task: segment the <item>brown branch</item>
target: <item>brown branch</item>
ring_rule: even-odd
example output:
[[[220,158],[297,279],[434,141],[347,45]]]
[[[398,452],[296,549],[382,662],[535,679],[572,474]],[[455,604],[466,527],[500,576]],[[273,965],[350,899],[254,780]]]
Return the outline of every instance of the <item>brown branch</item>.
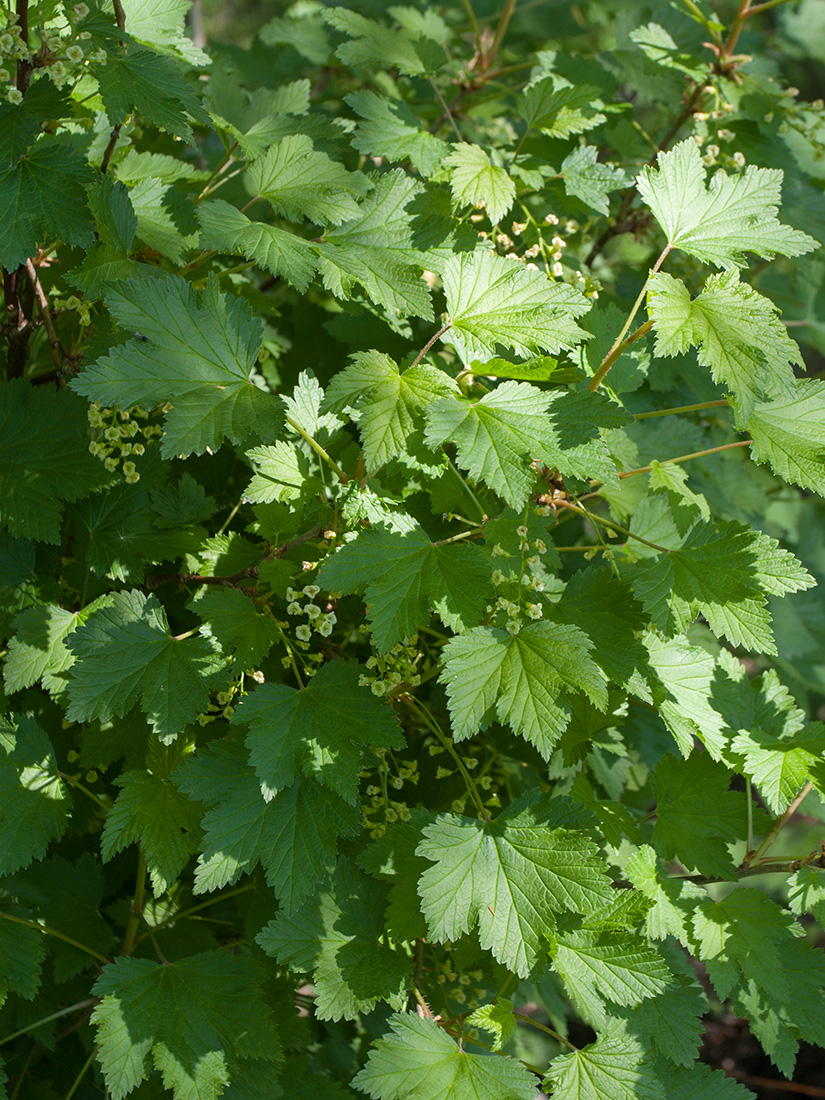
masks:
[[[111,159],[121,132],[121,122],[114,126],[108,143],[101,162],[101,173],[106,174]],[[121,0],[113,0],[113,6],[115,17],[119,30],[125,31],[125,13],[122,5]],[[120,45],[125,47],[125,42],[121,39]]]
[[[57,335],[48,299],[42,287],[33,262],[31,258],[27,258],[25,265],[26,271],[33,288],[41,318],[46,329],[52,356],[56,369],[60,370],[65,353]]]

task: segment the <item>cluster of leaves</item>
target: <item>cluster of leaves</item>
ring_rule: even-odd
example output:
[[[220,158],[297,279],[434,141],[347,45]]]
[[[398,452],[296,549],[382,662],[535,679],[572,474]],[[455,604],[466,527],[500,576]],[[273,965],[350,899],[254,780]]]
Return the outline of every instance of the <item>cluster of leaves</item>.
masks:
[[[251,45],[195,46],[185,33],[186,0],[19,1],[0,37],[0,233],[6,378],[0,385],[0,616],[5,640],[0,725],[0,1097],[255,1100],[314,1093],[379,1100],[531,1100],[539,1087],[561,1100],[742,1100],[753,1093],[696,1059],[707,1012],[743,1016],[780,1073],[792,1075],[800,1041],[825,1045],[825,862],[812,834],[784,829],[796,809],[825,822],[825,610],[816,588],[825,564],[825,382],[804,374],[824,351],[825,108],[788,85],[825,60],[825,27],[813,1],[769,4],[604,0],[448,7],[294,4],[263,25]]]

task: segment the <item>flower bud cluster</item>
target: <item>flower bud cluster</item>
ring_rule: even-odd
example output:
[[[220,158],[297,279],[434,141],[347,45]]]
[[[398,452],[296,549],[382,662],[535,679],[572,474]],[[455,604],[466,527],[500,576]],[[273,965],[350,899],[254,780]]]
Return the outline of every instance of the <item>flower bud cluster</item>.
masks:
[[[70,82],[75,83],[83,73],[89,57],[103,63],[108,55],[101,48],[89,54],[89,43],[92,36],[89,31],[76,31],[74,26],[89,14],[89,6],[81,2],[74,5],[69,12],[70,20],[61,27],[57,26],[54,21],[42,31],[41,42],[36,46],[27,44],[23,37],[16,13],[3,12],[4,23],[0,36],[0,84],[6,84],[11,80],[16,63],[22,61],[45,69],[54,85],[59,89]],[[19,104],[24,96],[16,87],[8,87],[5,92],[5,99],[12,104]]]
[[[104,408],[97,403],[91,403],[87,414],[92,436],[89,448],[90,453],[102,461],[107,471],[113,472],[122,464],[122,472],[127,483],[133,484],[141,479],[135,463],[130,456],[141,457],[145,452],[147,446],[162,436],[163,430],[160,426],[143,423],[152,415],[140,406],[134,406],[128,409]],[[140,433],[143,439],[136,439]]]
[[[372,655],[366,662],[367,669],[371,670],[369,674],[365,673],[359,677],[359,684],[364,687],[369,686],[373,694],[380,697],[390,694],[403,683],[414,689],[421,683],[421,671],[419,664],[423,658],[417,647],[418,635],[410,639],[404,639],[383,656]],[[425,661],[424,672],[430,667],[429,662]]]
[[[314,631],[324,637],[329,637],[338,618],[331,603],[324,610],[314,602],[321,589],[315,584],[309,584],[298,590],[290,587],[286,590],[287,606],[287,614],[294,617],[305,616],[307,621],[299,624],[295,629],[295,636],[301,643],[308,644]]]
[[[377,769],[368,769],[361,772],[362,778],[372,778],[376,779],[365,788],[366,801],[362,802],[362,826],[372,840],[385,835],[388,825],[398,821],[410,821],[411,811],[407,802],[390,797],[390,790],[401,791],[407,783],[417,785],[420,779],[417,760],[405,760],[393,761],[395,768],[394,774],[390,767],[390,760],[386,752],[382,751],[377,754],[379,758]]]

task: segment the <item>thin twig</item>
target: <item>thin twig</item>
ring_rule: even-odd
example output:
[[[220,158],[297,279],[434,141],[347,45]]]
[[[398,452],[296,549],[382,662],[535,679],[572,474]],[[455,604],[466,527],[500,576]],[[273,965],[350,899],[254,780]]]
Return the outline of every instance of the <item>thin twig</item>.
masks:
[[[729,406],[730,402],[726,399],[721,399],[713,401],[695,404],[638,414],[634,416],[634,420],[641,420],[702,410],[717,407]]]
[[[129,956],[133,952],[137,932],[142,916],[143,903],[146,875],[146,861],[143,851],[139,849],[138,869],[136,875],[135,885],[130,913],[120,953],[123,956]]]
[[[651,276],[657,273],[673,246],[669,242],[665,247],[653,266],[645,283],[637,298],[623,327],[617,336],[611,348],[600,364],[588,387],[591,392],[595,392],[611,367],[631,342],[643,335],[652,328],[652,320],[644,324],[625,342],[625,337],[636,314],[645,299]]]
[[[53,360],[56,368],[60,370],[65,354],[56,332],[47,296],[43,289],[31,258],[27,258],[25,264],[26,271],[33,287],[40,314],[46,329]]]
[[[22,1028],[0,1039],[0,1047],[5,1045],[51,1022],[77,1011],[92,1007],[97,1003],[97,999],[87,999],[76,1003],[40,1019],[33,1021]]]
[[[424,357],[430,349],[452,326],[452,322],[447,322],[439,331],[435,333],[422,349],[411,364],[410,369],[418,364]]]
[[[4,912],[0,912],[0,918],[28,927],[34,930],[61,940],[94,958],[106,966],[111,960],[104,955],[57,930],[47,925],[12,915]]]
[[[428,75],[427,79],[442,107],[444,114],[450,123],[457,137],[459,143],[464,143],[464,139],[458,127],[452,112],[435,83]]]
[[[780,817],[776,820],[767,836],[758,849],[751,854],[746,855],[743,861],[743,865],[747,866],[764,854],[772,845],[784,827],[796,811],[801,803],[813,788],[813,784],[809,780]]]
[[[565,500],[560,500],[556,502],[556,507],[564,507],[588,519],[593,523],[606,527],[662,553],[672,553],[670,549],[647,540],[614,523],[592,513]]]

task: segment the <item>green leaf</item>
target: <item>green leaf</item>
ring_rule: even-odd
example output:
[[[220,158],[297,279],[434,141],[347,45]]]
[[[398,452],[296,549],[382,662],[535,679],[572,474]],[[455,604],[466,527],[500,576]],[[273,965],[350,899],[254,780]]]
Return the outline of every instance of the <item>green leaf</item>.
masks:
[[[158,49],[181,57],[193,65],[198,66],[208,64],[209,58],[186,34],[184,28],[190,0],[123,0],[123,7],[130,36]]]
[[[71,808],[71,799],[59,775],[53,747],[46,734],[33,718],[26,716],[1,716],[0,721],[0,747],[5,755],[0,758],[0,827],[3,837],[3,845],[0,854],[0,875],[8,875],[43,857],[51,841],[61,838],[66,828]]]
[[[421,364],[400,372],[396,363],[388,356],[374,350],[352,354],[350,365],[336,374],[326,392],[324,407],[338,412],[348,406],[358,408],[358,425],[368,470],[373,470],[405,451],[410,435],[423,426],[423,412],[427,405],[441,397],[459,392],[455,382],[441,370]]]
[[[14,621],[15,636],[10,640],[3,673],[7,693],[11,694],[42,680],[43,686],[50,694],[57,693],[65,687],[65,672],[73,662],[73,657],[63,644],[64,639],[72,632],[79,620],[75,614],[53,604],[42,604],[23,611]]]
[[[728,851],[726,842],[738,839],[746,833],[746,807],[742,793],[729,790],[731,775],[723,765],[712,760],[709,754],[695,751],[684,761],[670,754],[662,757],[650,779],[657,801],[657,817],[653,833],[653,843],[660,856],[665,859],[679,858],[686,866],[697,869],[704,874],[725,879],[735,879],[735,865]]]
[[[289,785],[302,773],[329,787],[352,805],[358,801],[359,773],[364,752],[370,744],[383,749],[401,749],[406,745],[397,720],[391,708],[358,683],[363,667],[356,662],[335,660],[324,664],[304,689],[296,690],[285,685],[266,684],[245,697],[233,717],[233,721],[249,727],[246,743],[250,751],[250,762],[255,769],[265,796]]]
[[[101,466],[88,452],[88,424],[84,407],[72,394],[46,386],[35,387],[21,379],[12,379],[0,387],[0,522],[13,535],[57,543],[60,537],[61,500],[77,500],[103,484],[106,478]]]
[[[511,970],[524,978],[546,955],[554,928],[553,911],[587,912],[611,897],[611,887],[594,843],[575,829],[585,820],[567,799],[552,799],[534,789],[514,800],[495,820],[484,822],[451,814],[440,815],[435,824],[425,827],[417,853],[435,864],[420,877],[418,889],[431,938],[452,941],[477,927],[480,945]]]
[[[426,936],[426,926],[421,910],[417,887],[421,874],[430,867],[426,858],[414,854],[421,840],[423,827],[434,822],[435,814],[420,807],[410,809],[410,820],[400,819],[390,824],[383,836],[372,841],[357,857],[357,864],[369,874],[390,883],[385,919],[389,935],[396,942],[420,939]]]
[[[553,967],[562,976],[567,990],[575,1003],[601,1027],[606,1023],[603,1000],[619,1005],[631,1006],[640,1004],[645,999],[661,995],[674,978],[659,953],[634,934],[614,931],[602,933],[588,931],[570,932],[558,937],[553,955]]]
[[[6,920],[0,920],[0,1005],[4,1005],[9,993],[14,993],[28,1000],[32,1000],[36,996],[41,980],[41,967],[46,954],[46,937],[32,928]],[[8,901],[4,900],[4,906],[8,906]]]
[[[200,246],[205,249],[213,249],[218,252],[243,255],[276,277],[284,278],[301,293],[305,292],[315,275],[317,262],[311,245],[301,237],[278,227],[259,222],[254,222],[234,206],[220,199],[212,199],[197,206],[196,213],[201,230]]]
[[[787,998],[792,992],[780,960],[779,946],[802,932],[793,917],[760,891],[738,887],[719,902],[708,898],[700,904],[692,915],[697,957],[705,963],[708,975],[721,999],[726,998],[736,983],[742,979],[751,979],[771,996]]]
[[[375,1100],[400,1100],[414,1096],[416,1100],[532,1100],[536,1092],[535,1078],[514,1058],[504,1055],[489,1056],[467,1053],[432,1020],[408,1014],[394,1014],[389,1021],[392,1031],[375,1042],[365,1066],[353,1080],[353,1084]]]
[[[657,1065],[668,1100],[756,1100],[755,1094],[722,1071],[715,1071],[700,1061],[687,1068]]]
[[[423,177],[431,176],[449,151],[447,144],[424,129],[405,102],[385,98],[370,91],[357,91],[346,96],[346,101],[361,118],[351,140],[353,147],[360,153],[374,157],[384,157],[395,164],[409,160]]]
[[[189,282],[175,276],[146,280],[126,280],[108,292],[107,304],[120,325],[135,333],[135,337],[85,369],[71,384],[76,391],[107,406],[157,405],[169,401],[174,405],[165,418],[165,434],[160,446],[164,457],[217,450],[225,438],[239,444],[251,436],[270,437],[278,435],[283,414],[279,402],[249,381],[261,344],[261,328],[245,301],[220,294],[217,278],[211,274],[201,296]]]
[[[770,537],[736,523],[710,523],[696,528],[689,534],[682,547],[671,551],[653,564],[640,567],[633,574],[633,590],[657,627],[667,634],[683,633],[699,613],[704,615],[712,631],[719,637],[726,637],[733,643],[759,652],[776,653],[776,648],[771,631],[767,597],[807,589],[816,583],[797,559]]]
[[[564,181],[565,191],[568,196],[578,198],[587,205],[605,215],[609,212],[608,194],[612,191],[627,186],[628,180],[623,171],[615,166],[598,162],[598,147],[585,145],[576,147],[563,161],[559,171]]]
[[[512,363],[505,359],[494,358],[483,363],[474,361],[470,368],[478,366],[478,373],[483,376],[537,382],[549,382],[555,384],[564,384],[579,381],[584,377],[579,368],[559,364],[556,359],[546,356],[540,356],[521,363]]]
[[[320,892],[290,916],[281,913],[266,925],[256,938],[262,948],[294,971],[313,973],[318,1017],[326,1020],[353,1019],[360,1013],[370,1012],[380,1000],[399,1010],[406,1000],[410,974],[410,960],[405,953],[387,946],[383,941],[387,888],[369,878],[342,858]]]
[[[175,772],[175,781],[187,795],[210,806],[202,822],[205,836],[203,850],[195,876],[195,893],[202,893],[235,883],[242,874],[251,872],[259,862],[263,865],[268,885],[273,888],[285,912],[290,913],[306,899],[336,859],[338,836],[351,836],[359,832],[360,814],[331,789],[304,777],[267,798],[243,747],[226,741],[213,742]]]
[[[550,1064],[547,1081],[553,1085],[553,1095],[562,1100],[664,1100],[664,1095],[652,1070],[641,1062],[641,1052],[623,1036],[602,1035],[593,1043],[581,1049],[554,1058]]]
[[[726,386],[733,396],[733,405],[738,419],[747,421],[758,402],[770,397],[787,398],[794,391],[795,381],[792,366],[801,363],[800,351],[776,315],[777,307],[747,284],[739,282],[739,271],[733,270],[710,276],[699,296],[691,300],[689,292],[681,281],[661,272],[651,276],[648,293],[649,311],[654,322],[656,356],[682,355],[691,345],[697,348],[700,363],[710,369],[714,380]]]
[[[201,106],[193,88],[182,78],[175,63],[153,50],[130,44],[122,50],[111,46],[106,50],[108,55],[104,64],[94,64],[93,70],[110,125],[122,125],[133,111],[137,111],[148,121],[189,142],[193,142],[193,132],[186,118],[187,114],[201,124],[209,125],[209,117]]]
[[[530,130],[537,129],[553,138],[565,138],[591,129],[606,121],[605,115],[601,113],[604,105],[601,99],[599,89],[588,84],[561,86],[557,88],[552,77],[547,77],[530,84],[519,96],[518,110]]]
[[[820,722],[813,722],[803,729],[783,737],[755,728],[741,731],[731,744],[731,749],[744,757],[744,771],[758,787],[772,812],[778,815],[784,812],[805,784],[812,778],[816,787],[822,787],[822,781],[816,774],[825,759],[825,726]]]
[[[385,309],[391,323],[399,317],[416,316],[431,321],[433,315],[429,287],[422,277],[422,265],[426,254],[422,254],[420,240],[414,235],[412,219],[406,208],[421,193],[421,186],[399,170],[394,170],[375,179],[373,188],[345,223],[325,233],[322,241],[315,245],[325,286],[339,298],[349,299],[356,285],[360,284],[371,300]]]
[[[507,1043],[517,1026],[513,1003],[505,997],[499,997],[495,1003],[482,1005],[473,1011],[466,1021],[467,1025],[484,1030],[492,1034],[494,1038],[492,1049],[497,1052]]]
[[[177,641],[171,634],[165,612],[155,597],[133,590],[113,594],[107,604],[96,611],[68,637],[67,646],[76,658],[70,672],[68,720],[72,721],[107,720],[114,715],[123,716],[139,700],[144,714],[162,741],[171,741],[184,731],[185,725],[207,709],[212,678],[226,665],[212,644],[204,637]]]
[[[448,398],[435,402],[427,411],[426,441],[432,448],[451,440],[457,444],[459,465],[468,470],[473,479],[483,481],[516,510],[522,510],[537,477],[531,461],[536,459],[565,476],[600,476],[608,480],[615,476],[615,468],[599,430],[600,426],[616,426],[627,421],[622,408],[599,394],[541,390],[527,383],[506,381],[480,399]]]
[[[591,656],[593,646],[588,637],[576,626],[539,622],[526,625],[515,635],[494,627],[476,627],[449,641],[444,650],[445,667],[441,677],[447,691],[453,735],[456,740],[464,740],[486,727],[494,716],[536,747],[543,758],[548,759],[569,721],[571,711],[564,694],[581,691],[601,710],[607,706],[606,678]]]
[[[592,643],[592,657],[611,681],[628,686],[631,682],[637,687],[640,678],[647,675],[649,654],[637,634],[644,620],[642,608],[634,598],[630,586],[604,569],[586,568],[573,574],[553,612],[554,619],[584,632]]]
[[[37,243],[56,237],[70,245],[87,247],[93,242],[93,229],[85,194],[86,185],[93,180],[93,169],[84,158],[76,154],[63,142],[53,139],[40,141],[14,163],[0,170],[0,260],[7,271],[15,270],[36,252]]]
[[[231,1055],[277,1061],[281,1055],[271,1014],[261,998],[259,974],[250,958],[225,950],[209,952],[161,964],[148,959],[120,958],[105,967],[93,988],[93,995],[102,999],[91,1016],[97,1032],[101,1070],[113,1100],[121,1100],[150,1075],[150,1059],[177,1100],[216,1100],[230,1080],[227,1060]]]
[[[49,79],[40,79],[31,84],[21,102],[15,105],[6,101],[0,107],[0,161],[3,165],[10,164],[23,155],[39,134],[43,123],[55,119],[70,117],[72,113],[71,101],[65,91],[59,90]]]
[[[36,915],[40,920],[77,943],[93,945],[98,952],[110,953],[115,943],[114,933],[100,912],[105,890],[104,876],[99,860],[86,850],[72,861],[56,856],[35,864],[25,874],[25,885],[38,899]],[[63,982],[96,965],[94,958],[70,942],[52,936],[49,942],[53,956],[54,974],[56,982]]]
[[[281,634],[274,617],[259,614],[251,599],[238,589],[223,587],[204,587],[196,594],[190,605],[204,620],[200,633],[206,638],[215,641],[226,654],[233,653],[235,667],[241,671],[255,669]]]
[[[590,304],[581,292],[563,282],[551,282],[542,271],[531,271],[523,264],[483,251],[453,255],[443,266],[442,276],[451,326],[441,339],[453,344],[464,363],[494,357],[498,345],[510,348],[524,358],[544,352],[554,353],[570,349],[587,337],[575,320],[589,310]]]
[[[701,1043],[705,1027],[703,1018],[707,1012],[707,998],[695,978],[686,956],[674,946],[662,944],[659,948],[676,973],[661,995],[647,998],[638,1005],[617,1012],[626,1021],[631,1034],[648,1047],[652,1045],[674,1062],[690,1068],[696,1062],[697,1048]]]
[[[382,69],[396,68],[407,76],[414,76],[436,71],[446,60],[444,51],[430,35],[426,24],[402,25],[396,29],[391,29],[346,8],[327,8],[322,15],[326,22],[352,39],[337,48],[336,54],[345,65],[356,67],[363,66],[377,66]],[[401,23],[398,13],[403,9],[389,9]]]
[[[101,853],[105,862],[131,844],[138,843],[145,857],[155,895],[163,895],[176,880],[188,860],[199,848],[202,811],[165,776],[148,771],[128,771],[115,780],[121,790],[106,817],[101,837]]]
[[[788,904],[792,912],[799,916],[811,913],[820,924],[825,924],[825,870],[803,866],[793,873],[788,880]]]
[[[785,398],[774,398],[769,402],[758,404],[749,417],[747,426],[752,438],[751,457],[757,462],[768,463],[776,475],[785,480],[825,496],[825,443],[822,438],[825,427],[825,382],[820,380],[796,380],[793,394]]]
[[[711,520],[711,512],[706,498],[701,494],[697,494],[687,485],[688,473],[683,467],[673,463],[659,463],[653,459],[649,476],[650,487],[654,492],[663,491],[667,493],[669,506],[678,530],[680,534],[685,534],[700,520],[708,524]]]
[[[305,453],[292,444],[280,441],[274,444],[251,449],[247,454],[255,472],[246,490],[246,499],[253,503],[265,503],[307,500],[323,491],[323,484]]]
[[[817,242],[805,234],[780,223],[777,218],[783,174],[780,170],[749,166],[740,174],[730,176],[718,169],[707,186],[701,151],[692,138],[686,138],[668,151],[658,153],[658,169],[644,167],[637,180],[638,190],[661,226],[671,247],[679,248],[701,260],[725,268],[746,266],[746,251],[768,260],[776,255],[799,256],[817,247]]]
[[[137,236],[148,246],[169,259],[178,267],[183,267],[185,255],[197,245],[197,236],[190,232],[184,232],[182,228],[185,206],[177,201],[179,192],[174,186],[154,178],[148,178],[137,183],[130,191],[129,196],[137,218]]]
[[[406,521],[403,530],[375,530],[362,532],[325,561],[318,575],[318,583],[328,590],[365,594],[374,640],[380,652],[386,652],[404,638],[414,635],[418,626],[428,623],[432,608],[447,626],[457,630],[479,621],[492,597],[490,581],[491,567],[488,558],[475,546],[461,545],[435,546],[420,526],[413,521]]]
[[[489,156],[480,146],[464,142],[453,146],[453,150],[442,164],[450,169],[450,184],[454,201],[459,206],[484,206],[491,221],[495,226],[509,212],[515,199],[516,190],[514,182],[503,168],[492,163]]]
[[[253,162],[248,171],[250,181],[257,195],[269,201],[276,213],[296,222],[306,217],[319,224],[339,225],[358,214],[356,199],[366,194],[371,185],[362,172],[351,172],[322,152],[314,149],[311,138],[302,134],[292,134],[273,144],[265,155]]]

